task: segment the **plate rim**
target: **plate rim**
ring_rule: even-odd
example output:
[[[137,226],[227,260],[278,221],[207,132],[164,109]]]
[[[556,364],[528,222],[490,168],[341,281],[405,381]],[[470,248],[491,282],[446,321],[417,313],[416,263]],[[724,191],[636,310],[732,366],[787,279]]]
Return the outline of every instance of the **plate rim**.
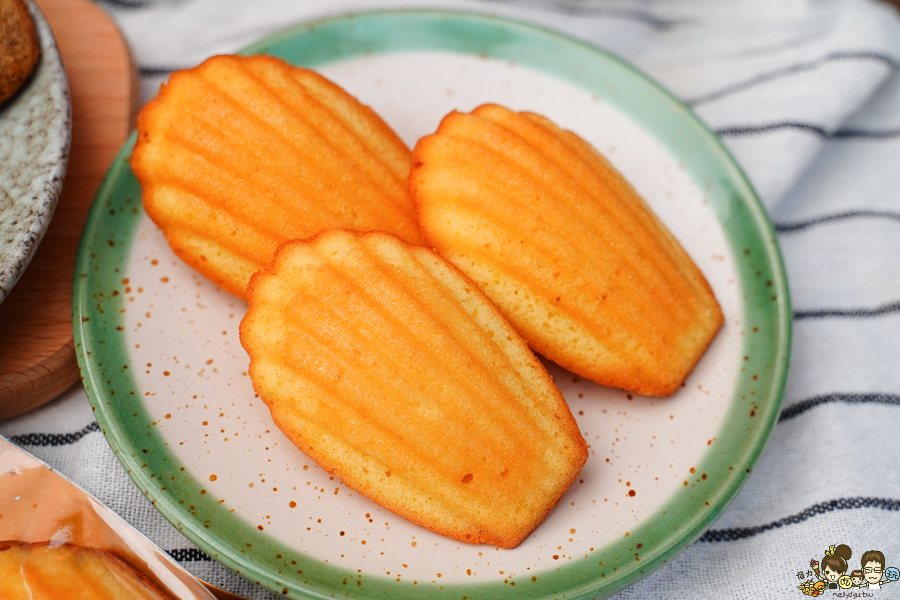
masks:
[[[242,50],[241,54],[257,53],[325,27],[376,19],[408,18],[453,20],[516,29],[518,34],[542,36],[599,56],[623,69],[680,111],[683,118],[716,154],[715,160],[727,166],[735,195],[735,210],[742,209],[752,220],[744,226],[744,234],[758,237],[763,256],[759,260],[747,250],[747,259],[770,275],[769,285],[774,293],[771,307],[760,306],[759,311],[766,311],[777,336],[766,386],[757,397],[766,399],[749,446],[739,467],[747,472],[729,479],[725,490],[719,489],[715,506],[694,518],[675,535],[667,535],[668,543],[643,552],[639,566],[622,564],[623,573],[604,581],[597,577],[564,591],[569,598],[592,598],[613,593],[643,578],[702,535],[735,497],[763,449],[778,416],[786,382],[791,336],[791,310],[785,270],[771,222],[757,195],[732,156],[708,127],[669,91],[640,70],[609,52],[557,31],[513,19],[465,11],[402,9],[347,13],[300,24],[266,37]],[[86,290],[91,271],[91,233],[103,222],[105,205],[123,176],[131,174],[127,160],[134,141],[134,133],[113,164],[96,197],[87,221],[79,250],[73,301],[73,320],[79,364],[88,395],[107,440],[135,483],[150,497],[158,510],[190,539],[228,567],[278,592],[295,585],[280,581],[276,574],[240,557],[217,553],[214,537],[184,521],[176,503],[171,515],[161,508],[152,479],[129,454],[132,448],[108,417],[112,400],[106,393],[113,390],[113,374],[102,372],[89,357],[91,344],[90,329],[97,327],[96,320],[91,325],[91,294]],[[499,583],[491,582],[483,585],[451,584],[441,588],[456,592],[462,589],[483,591],[496,598],[501,590]],[[394,585],[385,587],[396,596],[415,597],[421,592],[443,597],[435,588],[411,590],[408,583]],[[328,597],[317,588],[300,586],[290,590],[304,597]],[[646,517],[644,525],[659,517],[659,512],[672,504],[680,490],[667,499],[660,510]],[[564,572],[587,572],[589,565],[564,567]],[[120,373],[116,383],[127,383],[127,373]],[[742,306],[745,319],[750,308],[744,300]],[[356,47],[348,56],[359,56],[360,50]],[[722,214],[717,211],[717,217],[725,230]],[[725,233],[734,251],[736,242]],[[127,248],[128,239],[115,242]],[[377,584],[370,593],[381,595]],[[562,592],[554,591],[540,597],[550,597]],[[734,409],[733,397],[726,418]],[[618,545],[627,546],[632,541],[622,540]],[[103,383],[102,378],[108,378],[110,390]],[[133,209],[140,212],[138,200]],[[735,395],[742,388],[736,384]]]

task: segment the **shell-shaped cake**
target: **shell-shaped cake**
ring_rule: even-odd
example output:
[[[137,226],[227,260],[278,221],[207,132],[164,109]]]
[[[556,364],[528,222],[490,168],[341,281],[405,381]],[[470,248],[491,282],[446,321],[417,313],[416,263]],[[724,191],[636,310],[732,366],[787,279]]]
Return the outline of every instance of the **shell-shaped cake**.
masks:
[[[0,542],[0,599],[9,600],[173,600],[144,575],[112,553],[104,550],[83,547],[67,543],[30,543],[6,540]]]
[[[288,240],[306,238],[330,228],[389,231],[413,243],[421,242],[413,204],[405,187],[410,165],[410,151],[381,118],[333,83],[310,70],[294,67],[279,59],[261,55],[247,57],[224,55],[210,58],[195,68],[174,73],[155,98],[143,108],[137,120],[138,138],[130,162],[142,188],[142,202],[147,213],[163,232],[175,253],[210,280],[236,296],[244,298],[250,275],[268,265],[278,245]]]
[[[534,350],[575,373],[599,383],[650,395],[667,395],[675,392],[692,370],[722,324],[723,316],[707,281],[680,245],[623,177],[585,141],[536,114],[517,113],[495,105],[483,105],[469,114],[454,112],[444,118],[437,132],[420,140],[413,153],[414,166],[410,176],[410,190],[418,210],[420,226],[429,243],[476,282],[499,307]]]
[[[587,446],[564,400],[541,363],[495,307],[469,279],[434,252],[381,232],[361,233],[335,229],[308,240],[289,242],[279,249],[270,268],[254,275],[248,289],[249,309],[241,324],[241,341],[250,356],[250,376],[255,390],[271,410],[273,420],[294,444],[326,470],[340,476],[345,484],[406,519],[443,535],[466,542],[514,548],[544,519],[578,474],[587,457]]]

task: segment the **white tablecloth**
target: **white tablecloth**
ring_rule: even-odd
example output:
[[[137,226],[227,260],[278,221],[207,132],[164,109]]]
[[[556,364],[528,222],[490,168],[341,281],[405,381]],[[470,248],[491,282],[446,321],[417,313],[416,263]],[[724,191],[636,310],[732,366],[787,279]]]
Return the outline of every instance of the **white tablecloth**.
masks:
[[[774,222],[785,261],[794,308],[794,333],[791,365],[782,412],[765,451],[741,493],[706,535],[651,575],[619,594],[618,598],[703,598],[800,597],[798,574],[807,572],[810,557],[822,557],[831,544],[847,544],[855,551],[849,569],[857,569],[864,550],[881,550],[890,566],[900,566],[900,193],[900,19],[888,5],[860,0],[695,2],[691,1],[533,0],[389,1],[103,0],[99,4],[116,19],[131,46],[142,77],[144,101],[153,95],[172,69],[193,66],[211,54],[231,52],[292,23],[352,11],[399,7],[440,7],[502,15],[556,29],[619,55],[654,77],[687,103],[718,134],[750,178]],[[74,479],[177,558],[188,570],[219,586],[254,599],[277,597],[210,560],[154,511],[125,474],[98,429],[80,385],[46,407],[0,424],[1,432]],[[866,592],[878,597],[900,597],[899,582]]]

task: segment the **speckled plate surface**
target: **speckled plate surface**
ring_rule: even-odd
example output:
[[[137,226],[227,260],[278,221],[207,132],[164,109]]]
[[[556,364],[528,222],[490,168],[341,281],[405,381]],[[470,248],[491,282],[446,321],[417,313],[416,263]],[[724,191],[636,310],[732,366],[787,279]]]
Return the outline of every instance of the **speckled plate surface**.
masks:
[[[495,18],[455,13],[410,11],[361,14],[306,25],[262,41],[245,52],[270,53],[321,71],[372,107],[410,144],[436,128],[441,117],[453,109],[467,110],[488,101],[541,113],[588,139],[622,171],[684,245],[709,280],[726,314],[726,324],[684,387],[670,399],[645,398],[590,383],[548,363],[590,446],[590,457],[579,478],[543,524],[516,550],[466,545],[423,530],[380,508],[319,469],[274,427],[266,408],[254,395],[247,373],[248,359],[238,342],[238,325],[247,306],[212,285],[177,259],[140,206],[140,188],[128,166],[131,143],[122,150],[94,204],[78,259],[74,306],[77,349],[86,387],[102,429],[130,475],[158,510],[216,559],[272,590],[297,598],[591,598],[612,593],[640,579],[703,533],[737,493],[762,449],[778,413],[787,368],[791,309],[774,233],[749,184],[719,142],[682,104],[630,66],[596,49],[551,32]]]
[[[36,72],[20,91],[0,108],[0,303],[6,297],[28,265],[51,220],[62,186],[67,164],[71,134],[71,112],[67,79],[60,55],[48,23],[33,2],[28,2],[41,43],[41,56]]]

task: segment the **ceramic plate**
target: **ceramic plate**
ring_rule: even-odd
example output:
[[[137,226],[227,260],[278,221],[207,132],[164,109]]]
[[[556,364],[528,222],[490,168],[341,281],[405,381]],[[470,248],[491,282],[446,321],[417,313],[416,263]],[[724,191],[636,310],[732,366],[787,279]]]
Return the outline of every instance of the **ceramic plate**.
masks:
[[[51,220],[61,189],[68,159],[71,131],[71,113],[67,79],[56,43],[44,17],[32,2],[28,2],[41,43],[41,57],[35,74],[16,95],[0,108],[0,226],[0,303],[5,298],[27,267]]]
[[[223,563],[276,592],[295,597],[422,598],[591,598],[611,593],[637,581],[701,535],[734,497],[763,447],[779,409],[789,350],[790,311],[785,278],[772,229],[749,184],[719,142],[684,106],[638,71],[600,50],[544,30],[496,18],[455,13],[411,11],[361,14],[314,23],[268,38],[245,53],[269,53],[318,70],[373,107],[409,145],[436,128],[442,116],[454,109],[469,110],[486,101],[541,113],[588,139],[624,173],[679,239],[707,277],[726,314],[726,324],[683,388],[671,398],[645,398],[593,384],[548,363],[591,448],[581,475],[542,525],[516,550],[463,544],[416,527],[367,500],[318,468],[276,429],[247,377],[248,359],[238,341],[238,327],[246,305],[216,288],[177,259],[140,206],[140,189],[127,164],[132,145],[124,147],[96,200],[83,237],[75,293],[75,329],[84,382],[104,433],[128,472],[152,503],[193,541]]]

